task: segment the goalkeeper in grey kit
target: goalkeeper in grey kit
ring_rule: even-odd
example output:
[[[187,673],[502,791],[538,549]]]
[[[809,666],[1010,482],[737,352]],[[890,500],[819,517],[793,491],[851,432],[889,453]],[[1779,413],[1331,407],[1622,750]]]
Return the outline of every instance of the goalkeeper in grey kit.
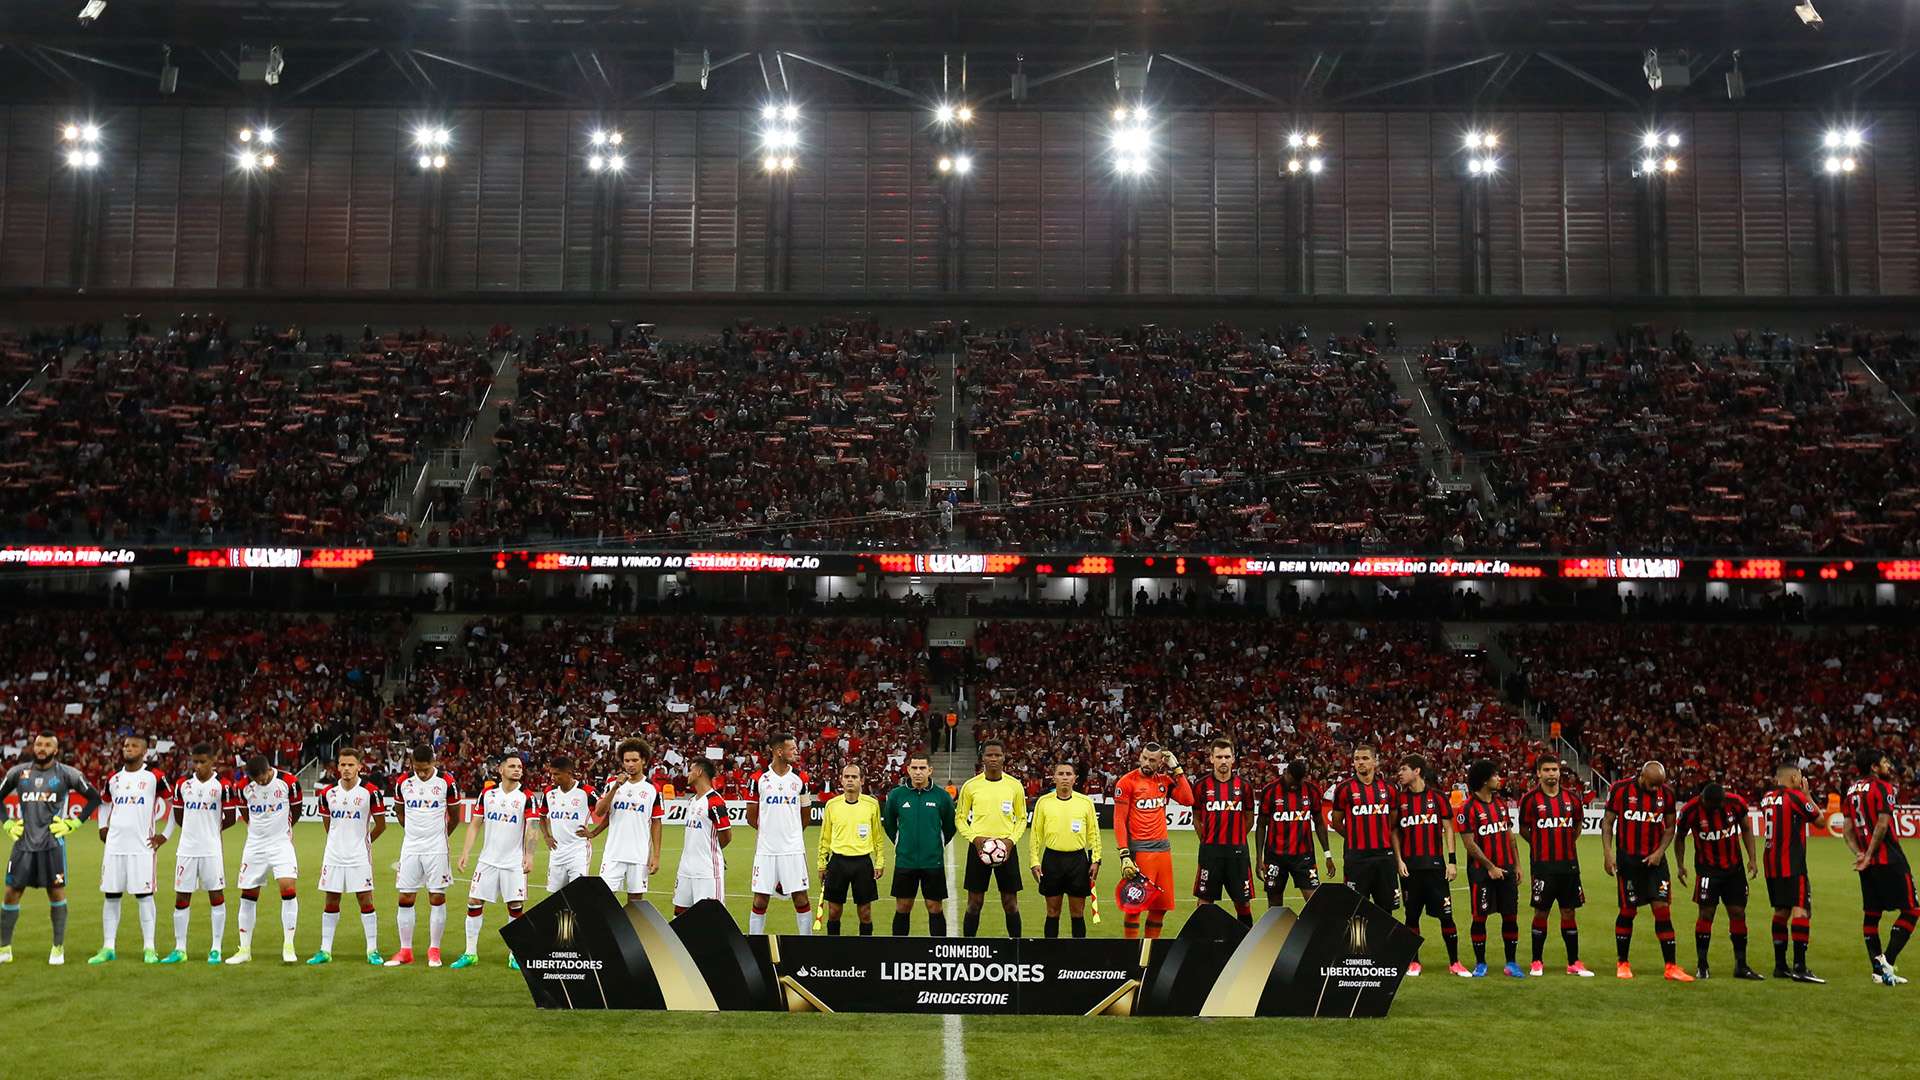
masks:
[[[101,795],[79,770],[58,761],[59,741],[55,734],[36,734],[32,746],[33,762],[16,765],[0,781],[0,807],[10,798],[18,800],[17,814],[8,816],[0,828],[12,840],[5,880],[4,904],[0,904],[0,964],[12,962],[12,940],[20,910],[19,903],[28,888],[43,888],[48,892],[53,936],[49,964],[64,964],[64,942],[67,919],[66,892],[65,836],[75,830],[100,807]],[[70,797],[77,794],[87,801],[77,815],[69,812]]]

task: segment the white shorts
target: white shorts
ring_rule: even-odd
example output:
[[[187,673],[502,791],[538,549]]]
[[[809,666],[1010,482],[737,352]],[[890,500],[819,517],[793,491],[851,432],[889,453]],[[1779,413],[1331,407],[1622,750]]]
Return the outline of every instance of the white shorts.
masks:
[[[156,879],[155,857],[151,854],[122,854],[108,853],[103,856],[100,878],[100,890],[107,894],[131,893],[137,896],[150,894],[155,891]]]
[[[719,878],[705,877],[691,877],[682,875],[677,880],[672,903],[676,909],[689,908],[700,901],[708,899],[725,901],[723,882]]]
[[[527,888],[526,875],[520,867],[505,868],[481,864],[476,869],[469,885],[468,896],[469,902],[481,901],[485,902],[516,903],[525,902]]]
[[[444,850],[433,853],[402,853],[396,874],[396,891],[403,893],[415,893],[423,890],[433,894],[444,894],[452,884],[453,878],[448,853]]]
[[[177,857],[174,890],[180,893],[191,893],[201,891],[211,892],[225,890],[225,878],[223,860],[218,857],[207,856],[203,857]]]
[[[589,875],[590,846],[580,845],[570,850],[564,847],[554,849],[549,854],[547,888],[549,892],[558,891],[573,881]]]
[[[783,855],[763,854],[756,852],[751,874],[751,892],[758,895],[789,895],[808,891],[809,887],[806,859],[803,854]]]
[[[610,861],[602,858],[600,874],[612,892],[624,892],[632,896],[643,896],[648,888],[648,871],[645,863]]]
[[[297,856],[290,840],[268,845],[256,846],[250,843],[244,847],[238,877],[238,884],[241,889],[259,889],[268,879],[297,879],[299,874]]]
[[[320,874],[319,888],[322,892],[336,894],[370,892],[373,888],[373,874],[370,862],[345,863],[323,862]]]

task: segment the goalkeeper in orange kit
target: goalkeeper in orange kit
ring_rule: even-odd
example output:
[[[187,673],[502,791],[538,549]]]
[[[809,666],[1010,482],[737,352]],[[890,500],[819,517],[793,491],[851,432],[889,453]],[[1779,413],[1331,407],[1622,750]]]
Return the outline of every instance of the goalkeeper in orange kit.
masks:
[[[1114,826],[1123,879],[1142,873],[1158,887],[1146,909],[1145,932],[1148,938],[1159,938],[1166,914],[1174,905],[1175,889],[1166,811],[1169,800],[1190,807],[1193,802],[1193,791],[1175,754],[1150,741],[1139,754],[1139,768],[1120,778],[1114,790]],[[1128,939],[1141,936],[1141,913],[1126,913],[1123,932]]]

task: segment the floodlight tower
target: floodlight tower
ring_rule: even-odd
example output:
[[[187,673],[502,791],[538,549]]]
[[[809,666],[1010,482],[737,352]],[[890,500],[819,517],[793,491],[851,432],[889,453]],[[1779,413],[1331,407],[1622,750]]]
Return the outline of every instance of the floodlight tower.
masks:
[[[1820,291],[1832,295],[1844,295],[1851,292],[1849,239],[1850,227],[1849,189],[1853,178],[1863,167],[1867,144],[1861,129],[1850,123],[1829,128],[1822,137],[1815,162],[1820,181],[1814,185],[1816,217],[1815,241]]]
[[[1489,190],[1497,179],[1502,166],[1499,154],[1500,136],[1498,132],[1477,126],[1463,135],[1460,170],[1462,178],[1460,219],[1462,262],[1462,291],[1471,295],[1483,295],[1491,292],[1492,261],[1488,233],[1491,217]]]
[[[1315,285],[1312,252],[1312,224],[1316,181],[1324,174],[1327,162],[1321,135],[1316,131],[1297,126],[1286,137],[1286,156],[1280,165],[1280,175],[1287,185],[1286,213],[1287,259],[1285,266],[1285,290],[1297,294],[1313,293]]]
[[[1643,132],[1638,143],[1632,174],[1637,182],[1638,222],[1636,237],[1636,264],[1638,291],[1650,295],[1666,295],[1670,290],[1668,253],[1669,235],[1667,198],[1670,184],[1677,179],[1680,171],[1680,150],[1683,140],[1679,132],[1655,127]]]
[[[62,125],[60,133],[65,171],[72,176],[75,216],[69,263],[69,281],[74,287],[84,288],[91,285],[102,215],[102,190],[97,179],[104,161],[104,137],[100,124],[89,118],[70,120]]]

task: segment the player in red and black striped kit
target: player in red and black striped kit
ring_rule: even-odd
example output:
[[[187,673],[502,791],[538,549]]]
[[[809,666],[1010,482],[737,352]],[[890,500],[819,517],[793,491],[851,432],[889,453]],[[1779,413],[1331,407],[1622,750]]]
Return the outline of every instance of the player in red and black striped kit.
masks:
[[[1295,758],[1260,793],[1257,810],[1258,869],[1270,908],[1282,905],[1288,879],[1301,891],[1303,904],[1321,884],[1314,856],[1314,839],[1324,853],[1329,878],[1336,872],[1327,831],[1320,785],[1307,779],[1305,761]]]
[[[1855,853],[1854,868],[1859,873],[1863,903],[1863,934],[1875,979],[1890,987],[1906,982],[1893,967],[1920,920],[1920,906],[1909,864],[1892,831],[1892,808],[1896,800],[1892,763],[1886,754],[1875,748],[1864,748],[1856,754],[1856,763],[1862,774],[1846,791],[1847,843]],[[1889,910],[1901,912],[1882,952],[1879,925],[1882,912]]]
[[[1492,760],[1478,759],[1469,766],[1467,777],[1469,796],[1454,818],[1469,854],[1469,883],[1473,902],[1471,933],[1477,963],[1470,976],[1477,978],[1486,976],[1486,923],[1489,915],[1498,912],[1502,917],[1502,936],[1505,958],[1504,972],[1511,977],[1527,977],[1517,963],[1518,919],[1517,853],[1510,818],[1510,803],[1498,793],[1502,781]]]
[[[1209,752],[1210,772],[1194,786],[1193,821],[1199,844],[1194,896],[1200,904],[1214,904],[1225,890],[1234,900],[1237,916],[1244,925],[1252,926],[1251,902],[1253,895],[1252,869],[1246,842],[1253,820],[1256,796],[1251,784],[1234,773],[1235,753],[1232,742],[1224,738],[1213,740]]]
[[[1748,802],[1739,795],[1726,792],[1720,783],[1708,783],[1698,796],[1680,807],[1676,829],[1675,858],[1682,887],[1686,885],[1686,837],[1696,836],[1695,867],[1698,876],[1694,898],[1699,910],[1695,928],[1698,965],[1695,978],[1709,978],[1708,956],[1714,917],[1720,903],[1726,906],[1736,967],[1733,978],[1763,982],[1763,977],[1748,965],[1745,913],[1749,880],[1759,872]]]
[[[1405,924],[1417,934],[1422,913],[1430,913],[1438,920],[1452,972],[1463,975],[1467,970],[1459,963],[1457,933],[1451,906],[1451,883],[1457,874],[1457,856],[1453,831],[1447,825],[1453,813],[1446,797],[1429,783],[1429,765],[1422,755],[1412,753],[1403,758],[1397,776],[1400,786],[1396,803],[1396,823],[1400,833],[1402,863],[1401,888],[1406,905]],[[1410,978],[1422,974],[1417,958],[1406,970]]]
[[[1615,782],[1610,790],[1601,824],[1604,868],[1609,876],[1617,876],[1619,908],[1616,920],[1617,976],[1623,979],[1634,978],[1629,959],[1634,919],[1640,904],[1651,905],[1668,980],[1692,983],[1693,978],[1678,966],[1670,908],[1670,887],[1666,853],[1675,836],[1676,800],[1661,762],[1649,761],[1636,777]]]
[[[1776,964],[1774,977],[1821,985],[1825,981],[1812,974],[1805,965],[1810,933],[1810,895],[1806,859],[1807,826],[1819,819],[1820,810],[1806,792],[1805,779],[1800,767],[1784,762],[1776,768],[1774,786],[1762,796],[1760,802],[1765,843],[1764,868],[1770,903],[1773,909],[1772,935]],[[1790,927],[1794,954],[1793,967],[1786,963]]]
[[[1535,784],[1519,802],[1519,828],[1528,845],[1530,857],[1532,919],[1530,976],[1544,976],[1544,952],[1549,914],[1557,902],[1561,915],[1561,933],[1567,954],[1567,975],[1590,978],[1595,974],[1580,961],[1577,910],[1584,905],[1584,890],[1578,856],[1578,841],[1584,825],[1584,800],[1580,794],[1562,786],[1563,765],[1557,758],[1542,756],[1534,763]]]
[[[1378,753],[1371,745],[1361,745],[1352,752],[1354,776],[1333,786],[1328,795],[1332,828],[1342,835],[1347,885],[1389,912],[1399,907],[1399,882],[1398,831],[1394,823],[1395,788],[1377,773]]]

